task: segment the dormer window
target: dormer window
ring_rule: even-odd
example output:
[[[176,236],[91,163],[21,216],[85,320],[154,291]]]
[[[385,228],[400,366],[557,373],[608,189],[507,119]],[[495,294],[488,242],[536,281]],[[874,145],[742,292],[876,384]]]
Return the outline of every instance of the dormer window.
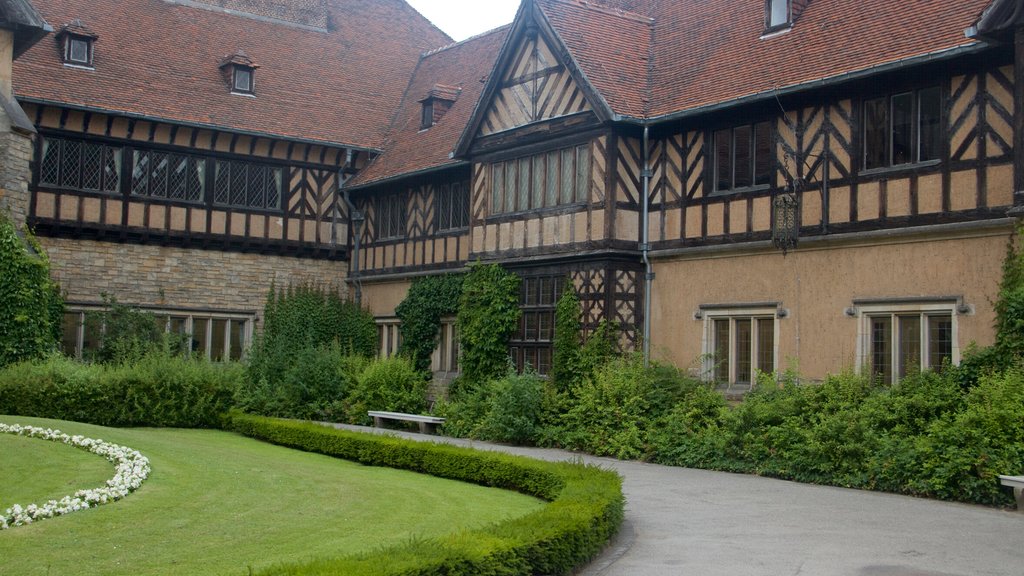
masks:
[[[244,51],[239,50],[235,54],[225,57],[220,66],[229,84],[231,93],[246,95],[255,95],[255,71],[259,66],[254,63],[252,59],[247,56]]]
[[[436,124],[455,102],[461,92],[461,88],[435,84],[428,93],[427,97],[419,101],[422,104],[420,129],[425,130]]]
[[[84,25],[80,20],[76,19],[62,27],[56,36],[61,51],[62,61],[64,65],[93,68],[94,44],[98,36]]]
[[[791,4],[790,0],[766,0],[766,29],[773,30],[791,25]]]

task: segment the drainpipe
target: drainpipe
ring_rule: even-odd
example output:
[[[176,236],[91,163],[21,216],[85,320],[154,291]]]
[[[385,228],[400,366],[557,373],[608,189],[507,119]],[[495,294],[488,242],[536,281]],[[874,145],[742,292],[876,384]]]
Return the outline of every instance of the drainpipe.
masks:
[[[354,298],[356,305],[361,307],[362,289],[359,266],[361,234],[361,230],[364,219],[363,212],[357,209],[350,198],[349,191],[345,186],[347,179],[342,169],[338,174],[338,192],[348,209],[350,227],[353,238],[353,250],[349,273],[355,291]],[[347,150],[346,167],[350,166],[352,159],[352,150]]]
[[[645,268],[644,287],[643,332],[642,342],[644,366],[649,366],[650,358],[650,342],[651,294],[654,275],[649,257],[649,207],[650,185],[652,174],[650,163],[649,136],[649,126],[645,121],[643,135],[643,168],[642,172],[643,182],[642,221],[641,243],[640,247]]]

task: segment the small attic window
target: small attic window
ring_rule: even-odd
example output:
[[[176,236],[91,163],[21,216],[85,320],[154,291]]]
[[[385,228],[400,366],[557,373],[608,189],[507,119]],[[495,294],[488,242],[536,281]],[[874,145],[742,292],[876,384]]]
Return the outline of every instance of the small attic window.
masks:
[[[780,28],[790,24],[790,0],[766,0],[766,28],[770,30]]]
[[[421,112],[421,119],[420,130],[428,129],[438,122],[445,113],[450,109],[461,93],[461,88],[443,85],[439,84],[435,84],[429,92],[426,98],[419,101],[422,105]]]
[[[421,122],[420,129],[426,129],[434,125],[434,103],[433,99],[428,99],[423,101],[422,100]]]
[[[239,50],[234,54],[225,57],[220,66],[225,76],[230,88],[231,93],[247,95],[255,95],[255,70],[260,67],[254,63],[252,59],[247,56],[244,51]]]
[[[81,20],[77,19],[63,26],[55,37],[61,50],[62,62],[66,65],[93,68],[94,44],[98,36],[84,25]]]

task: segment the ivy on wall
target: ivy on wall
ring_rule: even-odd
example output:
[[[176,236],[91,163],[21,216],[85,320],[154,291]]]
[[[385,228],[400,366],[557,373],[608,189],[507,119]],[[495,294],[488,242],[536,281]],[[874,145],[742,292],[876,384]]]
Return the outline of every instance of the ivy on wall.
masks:
[[[43,249],[31,234],[26,232],[24,240],[18,235],[15,226],[6,214],[0,212],[0,307],[0,367],[21,361],[38,358],[55,349],[60,339],[63,302],[58,285],[49,277],[49,261]]]
[[[464,279],[463,275],[448,275],[421,277],[413,282],[406,297],[398,306],[395,312],[401,323],[400,327],[402,338],[400,353],[411,359],[417,371],[426,371],[430,369],[431,354],[437,346],[441,319],[446,316],[452,316],[457,313]]]
[[[517,275],[506,271],[497,264],[485,265],[479,262],[471,265],[462,287],[457,322],[462,350],[461,362],[462,378],[472,383],[481,383],[500,378],[507,372],[509,355],[508,344],[509,338],[517,327],[521,312],[518,305],[521,279]]]
[[[567,391],[579,372],[578,364],[582,341],[581,334],[582,312],[580,301],[573,284],[568,281],[556,305],[551,379],[559,391]]]

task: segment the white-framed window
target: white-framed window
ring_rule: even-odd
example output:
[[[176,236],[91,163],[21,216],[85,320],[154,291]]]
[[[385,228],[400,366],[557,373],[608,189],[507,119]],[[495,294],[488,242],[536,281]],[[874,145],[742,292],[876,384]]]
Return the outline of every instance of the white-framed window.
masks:
[[[960,360],[957,319],[958,311],[964,308],[957,298],[933,300],[858,301],[854,303],[855,316],[858,320],[857,368],[861,371],[865,370],[885,383],[893,383],[918,370],[940,370],[944,363],[957,364]]]
[[[455,373],[459,371],[459,363],[460,347],[455,318],[442,318],[439,330],[439,341],[438,346],[433,353],[431,359],[431,371],[436,372]]]
[[[243,360],[251,343],[255,314],[211,311],[188,311],[143,307],[138,309],[153,316],[159,330],[169,333],[181,335],[193,354],[215,362]],[[88,359],[91,352],[97,350],[102,344],[104,326],[87,321],[87,315],[104,310],[100,305],[67,306],[62,323],[62,350],[66,355],[79,359]]]
[[[254,80],[255,68],[241,65],[234,65],[232,72],[232,92],[243,94],[254,94]]]
[[[381,358],[389,358],[397,355],[401,341],[400,321],[396,318],[380,318],[376,320],[378,332],[378,356]]]
[[[703,319],[703,341],[704,375],[716,382],[728,384],[751,384],[755,382],[757,372],[774,373],[778,365],[779,317],[782,311],[774,304],[702,306],[696,317]]]

